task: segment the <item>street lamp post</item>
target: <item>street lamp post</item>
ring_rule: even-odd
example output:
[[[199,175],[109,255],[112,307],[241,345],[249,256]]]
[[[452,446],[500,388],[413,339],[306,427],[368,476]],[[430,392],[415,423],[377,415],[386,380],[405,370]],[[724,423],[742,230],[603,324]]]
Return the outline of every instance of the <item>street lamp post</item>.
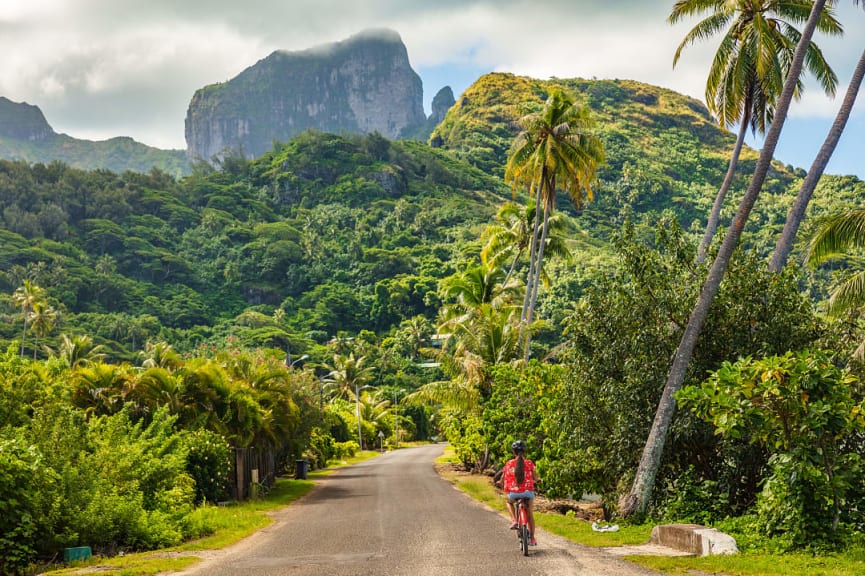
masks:
[[[356,414],[358,429],[359,448],[361,452],[363,449],[363,444],[360,414],[359,389],[359,384],[357,380],[355,380],[356,404]]]
[[[337,371],[332,371],[324,375],[318,377],[319,381],[320,397],[320,410],[323,410],[323,389],[324,379],[328,379],[334,375]],[[329,384],[333,381],[329,380]]]

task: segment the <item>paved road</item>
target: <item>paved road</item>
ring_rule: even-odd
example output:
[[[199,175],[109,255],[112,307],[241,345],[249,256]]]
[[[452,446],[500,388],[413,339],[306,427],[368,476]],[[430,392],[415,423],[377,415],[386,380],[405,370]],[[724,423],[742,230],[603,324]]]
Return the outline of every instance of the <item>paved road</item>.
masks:
[[[339,471],[326,478],[306,497],[279,512],[275,523],[240,543],[211,557],[186,573],[212,576],[363,575],[388,576],[426,576],[577,575],[642,576],[653,574],[595,550],[575,545],[545,532],[538,531],[539,546],[527,558],[522,556],[506,518],[471,500],[434,473],[432,461],[442,450],[441,444],[396,451]]]

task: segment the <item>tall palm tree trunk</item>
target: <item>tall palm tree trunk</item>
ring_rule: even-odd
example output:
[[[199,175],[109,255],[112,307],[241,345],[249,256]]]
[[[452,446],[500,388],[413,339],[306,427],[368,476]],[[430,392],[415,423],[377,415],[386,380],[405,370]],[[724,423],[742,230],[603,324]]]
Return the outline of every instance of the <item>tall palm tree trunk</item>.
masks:
[[[23,357],[24,353],[24,348],[26,336],[27,328],[27,314],[25,310],[24,315],[24,327],[22,333],[22,338],[20,350],[20,357],[24,358]]]
[[[725,178],[716,196],[701,243],[696,256],[695,263],[700,265],[704,262],[708,249],[717,231],[719,223],[722,206],[731,185],[738,162],[751,116],[751,105],[746,101],[744,112],[737,138]]]
[[[545,202],[541,237],[539,241],[538,252],[536,258],[537,264],[537,268],[532,289],[526,321],[526,331],[524,357],[525,361],[528,362],[530,355],[531,332],[529,326],[534,318],[534,313],[540,281],[540,271],[542,263],[544,249],[548,233],[549,217],[550,213],[553,208],[550,203],[551,199],[548,195],[547,201]]]
[[[728,230],[719,252],[710,270],[676,352],[636,474],[630,493],[622,498],[619,504],[621,514],[625,517],[642,516],[647,510],[660,462],[666,438],[676,407],[674,395],[683,385],[690,360],[702,327],[747,220],[764,182],[785,120],[802,67],[806,52],[826,0],[815,0],[807,22],[802,32],[781,94],[778,100],[772,124],[766,138],[748,189]]]
[[[831,128],[806,177],[801,186],[776,245],[775,250],[770,260],[769,269],[773,272],[779,272],[786,264],[800,225],[815,188],[823,174],[845,128],[860,89],[865,73],[865,50],[863,50],[852,77],[843,101]]]
[[[536,206],[532,230],[532,236],[529,263],[529,270],[526,283],[526,292],[524,298],[521,314],[521,322],[525,325],[531,298],[531,292],[535,276],[536,257],[538,246],[538,234],[540,227],[541,199],[541,190],[536,190]]]
[[[522,248],[518,250],[516,255],[512,261],[508,270],[501,284],[502,287],[506,286],[510,278],[515,270],[524,250]]]

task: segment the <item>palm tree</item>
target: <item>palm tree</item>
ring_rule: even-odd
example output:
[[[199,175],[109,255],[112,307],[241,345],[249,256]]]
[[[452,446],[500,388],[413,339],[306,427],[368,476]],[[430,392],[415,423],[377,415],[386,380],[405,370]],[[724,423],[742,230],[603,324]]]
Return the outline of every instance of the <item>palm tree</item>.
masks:
[[[750,183],[710,270],[677,349],[635,477],[630,493],[620,500],[620,512],[625,517],[644,514],[649,502],[657,472],[659,468],[665,442],[675,409],[675,393],[682,387],[690,360],[702,327],[748,218],[765,180],[790,104],[792,100],[810,41],[827,0],[815,0],[795,51],[783,89],[778,100],[772,123],[767,135]]]
[[[382,390],[378,389],[364,391],[360,395],[360,413],[364,421],[374,424],[376,429],[380,429],[384,423],[385,420],[391,416],[391,401],[383,396]]]
[[[36,300],[30,313],[31,327],[31,331],[34,335],[34,346],[33,359],[36,359],[39,338],[47,336],[53,329],[58,316],[57,312],[46,300]]]
[[[853,249],[862,249],[865,245],[865,210],[860,209],[841,213],[825,220],[810,242],[806,260],[810,266],[816,267],[828,261],[836,259]],[[833,289],[828,304],[827,312],[831,315],[838,315],[852,307],[861,306],[865,301],[865,269],[855,273]]]
[[[228,424],[231,420],[229,401],[231,393],[231,384],[225,369],[218,361],[199,357],[191,360],[177,367],[177,375],[184,383],[186,390],[188,410],[178,421],[188,428],[204,427],[222,435],[228,434]],[[157,363],[150,367],[159,367],[171,370],[171,364]]]
[[[180,355],[175,351],[171,345],[163,341],[154,343],[148,342],[145,345],[145,350],[139,352],[139,356],[143,357],[142,367],[147,368],[159,367],[171,371],[179,368],[183,365],[183,361]]]
[[[844,99],[826,138],[810,168],[791,209],[770,261],[770,271],[779,272],[786,264],[806,209],[816,186],[823,174],[845,128],[860,89],[865,73],[865,51],[864,49],[855,68]]]
[[[24,324],[22,332],[22,340],[19,355],[23,357],[27,330],[28,326],[28,322],[35,307],[45,299],[44,290],[32,282],[28,279],[24,279],[21,286],[15,290],[12,296],[12,300],[16,305],[21,307]]]
[[[56,354],[64,363],[68,367],[72,369],[89,365],[94,362],[100,360],[105,356],[101,351],[103,347],[100,345],[95,345],[91,337],[86,335],[69,336],[65,334],[61,334],[61,343]]]
[[[493,304],[498,306],[511,301],[515,297],[518,287],[515,283],[503,284],[504,271],[497,267],[491,267],[482,263],[463,272],[457,273],[441,281],[440,290],[443,302],[448,302],[442,308],[441,316],[443,325],[450,319],[468,317],[482,304]],[[443,330],[440,325],[439,331]]]
[[[600,139],[592,133],[593,123],[588,109],[575,103],[572,97],[557,89],[552,91],[541,110],[524,114],[517,122],[521,129],[512,144],[505,170],[505,179],[515,187],[524,186],[536,197],[534,218],[532,228],[526,291],[521,319],[527,327],[532,323],[538,290],[541,266],[549,228],[549,219],[555,208],[557,190],[561,188],[568,193],[575,206],[580,209],[585,199],[593,198],[592,184],[597,181],[597,170],[604,161],[604,150]],[[525,358],[530,356],[530,331],[526,330]],[[543,211],[543,223],[538,222]]]
[[[674,25],[686,17],[702,14],[709,14],[687,33],[675,52],[673,66],[677,64],[685,47],[710,37],[726,29],[709,72],[705,93],[707,106],[722,127],[730,127],[738,123],[740,127],[725,177],[714,202],[696,259],[701,264],[717,230],[722,206],[732,181],[748,126],[755,132],[764,133],[775,112],[775,104],[791,65],[793,52],[801,35],[794,25],[808,19],[808,3],[772,0],[677,0],[667,21]],[[834,95],[837,78],[814,43],[809,43],[805,66],[819,81],[827,94]],[[817,29],[828,34],[841,34],[841,27],[828,10],[821,13]],[[793,97],[799,99],[803,85],[798,75]]]
[[[127,365],[113,365],[99,361],[75,369],[70,380],[72,401],[74,405],[84,410],[89,415],[115,414],[123,407],[132,376]]]
[[[363,443],[361,425],[360,400],[360,388],[373,379],[373,366],[365,366],[366,356],[355,358],[354,354],[350,352],[349,356],[335,355],[333,364],[325,367],[330,373],[326,381],[337,386],[340,396],[347,397],[353,395],[355,400],[358,429],[358,440],[360,449],[363,450]]]
[[[486,227],[481,238],[485,243],[481,253],[482,262],[491,267],[501,267],[508,266],[508,270],[502,282],[503,285],[507,284],[522,257],[530,248],[535,210],[535,206],[530,203],[522,207],[514,202],[507,202],[499,210],[496,216],[497,224]],[[561,214],[555,214],[549,217],[549,231],[545,253],[570,260],[572,256],[564,237],[565,221]],[[542,267],[542,278],[546,285],[550,282]]]

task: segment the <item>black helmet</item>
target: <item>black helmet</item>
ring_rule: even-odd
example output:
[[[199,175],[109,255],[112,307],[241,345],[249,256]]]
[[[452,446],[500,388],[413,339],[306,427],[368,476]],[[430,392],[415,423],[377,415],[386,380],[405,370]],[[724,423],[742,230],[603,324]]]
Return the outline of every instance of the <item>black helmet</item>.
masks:
[[[513,453],[522,453],[526,451],[527,447],[526,443],[522,440],[518,440],[513,442],[511,446]]]

